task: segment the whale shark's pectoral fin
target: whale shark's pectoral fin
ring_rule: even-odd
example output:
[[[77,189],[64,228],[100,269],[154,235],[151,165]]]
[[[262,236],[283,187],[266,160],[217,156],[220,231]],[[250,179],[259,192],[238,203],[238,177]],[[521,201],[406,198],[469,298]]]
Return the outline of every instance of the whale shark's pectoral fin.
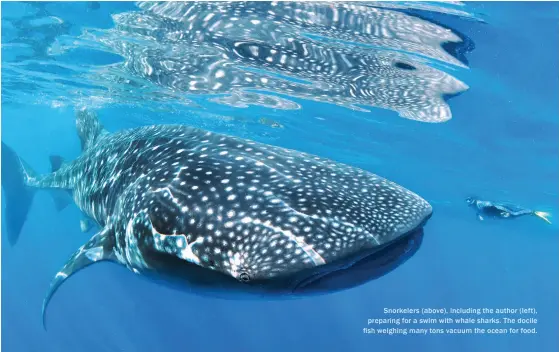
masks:
[[[61,285],[71,276],[80,270],[94,263],[101,261],[117,261],[113,251],[114,245],[114,236],[110,230],[106,228],[96,234],[85,244],[81,247],[73,254],[51,282],[50,287],[43,302],[42,311],[43,326],[46,330],[46,310],[49,303],[54,294]]]

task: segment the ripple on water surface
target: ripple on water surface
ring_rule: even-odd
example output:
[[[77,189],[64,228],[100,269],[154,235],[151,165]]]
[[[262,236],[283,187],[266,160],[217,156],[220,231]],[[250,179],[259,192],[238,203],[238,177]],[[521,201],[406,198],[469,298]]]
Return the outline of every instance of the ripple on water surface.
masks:
[[[447,44],[460,45],[463,39],[451,29],[407,13],[405,10],[439,12],[452,16],[472,17],[461,4],[368,3],[222,2],[139,2],[135,10],[111,14],[114,24],[111,28],[80,27],[78,31],[59,14],[52,16],[45,5],[39,12],[28,11],[26,17],[5,17],[3,25],[8,31],[3,51],[8,54],[3,61],[3,78],[8,84],[4,93],[8,102],[18,101],[24,94],[40,89],[43,98],[35,102],[57,101],[59,105],[123,103],[142,103],[152,101],[170,101],[195,106],[191,99],[198,96],[216,103],[241,108],[254,105],[277,109],[299,109],[301,99],[330,103],[362,111],[377,107],[396,111],[401,117],[427,122],[443,122],[453,117],[447,99],[468,89],[467,85],[441,68],[464,69],[467,65],[444,49]],[[40,72],[35,68],[38,63],[50,68],[47,72]],[[84,4],[89,16],[95,16],[95,12]],[[51,68],[58,65],[63,69],[58,71]]]

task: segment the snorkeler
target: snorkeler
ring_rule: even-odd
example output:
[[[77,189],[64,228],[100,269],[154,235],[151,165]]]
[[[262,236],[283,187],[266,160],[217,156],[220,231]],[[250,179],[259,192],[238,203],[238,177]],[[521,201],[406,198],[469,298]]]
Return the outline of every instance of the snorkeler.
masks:
[[[533,215],[538,217],[550,224],[552,224],[548,218],[551,214],[541,211],[535,211],[507,203],[497,203],[495,202],[478,200],[473,197],[469,197],[465,199],[469,206],[476,207],[477,213],[478,220],[484,220],[484,217],[499,218],[510,219],[521,216],[528,215]]]

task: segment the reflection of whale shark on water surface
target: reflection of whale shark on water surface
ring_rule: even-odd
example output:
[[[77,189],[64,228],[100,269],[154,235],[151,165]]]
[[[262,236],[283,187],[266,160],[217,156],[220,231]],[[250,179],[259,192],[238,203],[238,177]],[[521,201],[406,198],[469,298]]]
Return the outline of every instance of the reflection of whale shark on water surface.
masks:
[[[429,14],[444,13],[480,21],[467,5],[383,2],[313,2],[176,1],[172,2],[139,2],[131,9],[121,9],[117,2],[103,4],[104,12],[117,8],[111,19],[113,24],[107,28],[86,28],[68,33],[70,23],[64,22],[32,28],[18,34],[26,40],[18,43],[49,59],[44,65],[37,65],[35,60],[4,60],[3,81],[7,82],[2,97],[7,101],[26,103],[17,88],[23,79],[42,102],[52,106],[70,106],[78,104],[98,106],[115,102],[127,102],[153,109],[161,109],[162,103],[171,102],[194,107],[209,103],[214,113],[222,109],[221,105],[243,108],[254,105],[273,109],[288,110],[299,109],[309,101],[333,104],[359,111],[369,111],[374,107],[390,110],[405,118],[423,122],[438,123],[448,121],[453,116],[448,99],[467,91],[468,85],[459,79],[460,71],[467,68],[466,54],[475,48],[473,41],[452,27],[439,23]],[[65,63],[74,61],[76,51],[92,57],[100,57],[112,64],[101,66],[84,62],[75,62],[80,67],[70,71]],[[16,35],[11,28],[21,28],[21,22],[6,18],[6,34],[10,39]],[[47,66],[50,71],[66,73],[59,82],[41,72]],[[48,15],[48,8],[42,10],[37,21]],[[95,10],[88,10],[84,15],[89,17]],[[77,85],[80,90],[68,88]]]
[[[423,226],[432,213],[431,205],[414,193],[394,183],[366,171],[308,154],[180,125],[157,125],[110,133],[104,129],[93,113],[81,110],[76,121],[83,151],[77,159],[69,163],[57,162],[51,174],[39,176],[6,145],[2,144],[3,186],[6,193],[8,236],[15,243],[25,220],[35,189],[57,189],[69,192],[80,209],[101,228],[99,232],[73,254],[54,279],[44,302],[43,315],[52,295],[67,278],[82,268],[99,261],[112,261],[125,266],[136,273],[187,284],[206,294],[226,295],[250,293],[287,296],[334,291],[359,285],[392,269],[415,252],[420,244]]]

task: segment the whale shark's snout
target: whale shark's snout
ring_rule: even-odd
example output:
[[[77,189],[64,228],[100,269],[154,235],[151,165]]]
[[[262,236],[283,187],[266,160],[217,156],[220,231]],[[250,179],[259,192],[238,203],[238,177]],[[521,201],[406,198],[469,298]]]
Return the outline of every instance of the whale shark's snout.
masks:
[[[432,214],[432,206],[420,196],[395,183],[366,171],[276,148],[272,155],[268,148],[251,144],[250,153],[238,153],[234,158],[241,161],[257,153],[270,152],[269,158],[258,157],[252,168],[240,175],[241,181],[233,183],[228,179],[214,181],[210,178],[184,190],[159,187],[153,192],[141,196],[146,204],[162,204],[156,215],[138,219],[136,223],[148,225],[144,232],[154,235],[154,250],[220,272],[242,284],[239,289],[284,292],[300,292],[310,288],[309,284],[320,278],[323,284],[326,277],[344,275],[345,285],[335,283],[336,287],[353,284],[348,269],[392,244],[422,228]],[[206,286],[231,289],[229,280],[206,280]],[[173,223],[165,221],[177,217],[174,204],[180,205],[185,220]],[[153,260],[147,252],[144,257],[150,267],[156,267],[162,260]],[[389,256],[396,261],[399,256],[392,250]],[[185,276],[192,277],[189,267]],[[397,253],[406,246],[398,245]],[[182,208],[195,210],[183,213]],[[193,187],[195,192],[189,195]]]

